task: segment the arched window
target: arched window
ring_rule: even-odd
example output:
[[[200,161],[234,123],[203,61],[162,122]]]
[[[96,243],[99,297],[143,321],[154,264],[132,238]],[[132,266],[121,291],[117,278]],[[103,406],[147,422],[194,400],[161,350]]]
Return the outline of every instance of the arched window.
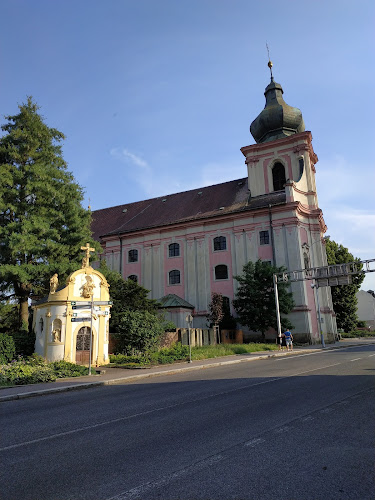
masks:
[[[299,158],[299,180],[301,179],[304,171],[304,160],[303,158]]]
[[[180,245],[177,243],[171,243],[169,246],[169,257],[176,257],[180,255]]]
[[[284,165],[279,162],[274,165],[274,166],[272,170],[273,184],[274,191],[279,191],[284,189],[284,186],[286,182],[285,171]]]
[[[226,237],[223,236],[219,236],[214,238],[214,251],[225,250],[226,250]]]
[[[128,276],[128,279],[131,280],[136,283],[138,282],[138,278],[137,275],[131,274],[133,275]]]
[[[226,265],[217,265],[215,268],[215,279],[217,280],[221,280],[228,279],[228,269]]]
[[[128,256],[128,262],[137,262],[138,260],[138,250],[134,249],[130,250],[129,249]]]
[[[180,271],[178,270],[173,270],[169,272],[169,284],[171,285],[176,284],[180,284]]]
[[[44,322],[42,317],[41,316],[39,323],[39,328],[41,333],[43,333],[44,326]]]

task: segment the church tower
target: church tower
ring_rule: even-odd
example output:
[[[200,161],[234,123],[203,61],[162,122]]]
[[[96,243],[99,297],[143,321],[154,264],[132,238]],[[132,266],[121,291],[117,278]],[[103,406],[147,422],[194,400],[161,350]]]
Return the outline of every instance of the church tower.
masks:
[[[317,157],[313,149],[311,132],[305,130],[305,126],[301,111],[297,108],[289,106],[284,100],[282,86],[274,81],[270,61],[271,81],[265,90],[266,103],[264,108],[251,124],[250,131],[257,144],[241,148],[248,171],[248,186],[250,193],[250,199],[262,197],[269,199],[269,223],[274,265],[285,266],[288,271],[298,270],[327,265],[324,235],[327,229],[318,202],[315,179]],[[310,281],[292,283],[295,306],[290,318],[297,332],[314,332],[310,341],[319,342],[316,297]],[[322,315],[322,330],[327,334],[335,334],[337,330],[330,291],[330,287],[318,289]]]

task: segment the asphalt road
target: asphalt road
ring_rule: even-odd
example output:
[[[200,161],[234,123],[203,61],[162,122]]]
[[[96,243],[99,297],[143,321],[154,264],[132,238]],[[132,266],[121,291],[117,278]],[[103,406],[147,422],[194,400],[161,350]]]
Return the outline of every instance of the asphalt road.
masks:
[[[0,405],[1,438],[0,443],[0,499],[5,500],[22,499],[45,500],[91,499],[100,500],[160,499],[165,500],[223,499],[328,500],[342,499],[375,500],[375,465],[375,345],[370,345],[224,366],[117,385],[7,402]]]

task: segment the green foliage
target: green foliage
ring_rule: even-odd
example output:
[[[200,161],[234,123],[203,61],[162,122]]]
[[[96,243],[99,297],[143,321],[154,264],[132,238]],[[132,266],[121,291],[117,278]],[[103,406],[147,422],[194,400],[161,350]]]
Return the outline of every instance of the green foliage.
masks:
[[[270,328],[277,330],[277,324],[275,300],[273,281],[273,274],[285,271],[285,268],[273,266],[265,262],[258,260],[255,264],[250,261],[244,266],[242,275],[233,277],[239,282],[239,287],[233,304],[238,316],[239,321],[242,325],[246,325],[251,331],[260,331],[263,339],[266,331]],[[292,294],[288,289],[289,284],[284,282],[279,282],[278,286],[279,306],[281,314],[289,314],[294,306]],[[290,329],[294,327],[287,318],[281,316],[281,324],[283,329]]]
[[[5,333],[10,334],[18,330],[19,326],[19,308],[18,304],[7,301],[0,301],[0,333]]]
[[[58,361],[52,362],[48,365],[53,369],[55,375],[57,378],[76,377],[82,376],[84,375],[88,375],[88,367],[72,363],[62,360]],[[95,373],[95,369],[92,368],[92,373]]]
[[[20,385],[40,383],[55,381],[57,378],[76,377],[88,375],[88,367],[74,364],[63,360],[47,363],[43,357],[35,353],[26,358],[18,357],[18,359],[11,362],[0,367],[0,385]],[[93,367],[90,372],[93,374],[97,373]]]
[[[64,279],[76,268],[81,259],[81,245],[88,243],[99,249],[99,243],[92,241],[90,227],[91,217],[90,212],[82,208],[83,193],[81,188],[75,181],[62,156],[61,142],[64,138],[63,134],[57,130],[47,126],[38,112],[38,107],[29,96],[26,103],[19,105],[19,115],[6,117],[7,123],[1,127],[6,134],[0,138],[0,239],[2,243],[0,247],[0,299],[13,296],[18,300],[20,317],[18,327],[22,329],[22,322],[28,323],[28,300],[31,294],[42,296],[49,291],[49,279],[54,273],[58,273],[60,284],[64,283]]]
[[[26,329],[16,331],[11,334],[15,342],[16,354],[20,356],[27,356],[31,355],[34,351],[35,343],[35,332],[32,331],[31,333]]]
[[[176,344],[168,348],[159,349],[158,351],[152,352],[142,355],[135,356],[119,354],[115,355],[110,355],[110,362],[116,366],[131,368],[148,366],[152,364],[167,364],[182,360],[186,360],[189,353],[189,349],[188,346],[184,346],[177,342]]]
[[[13,360],[15,356],[15,346],[14,341],[12,337],[4,333],[0,333],[0,364],[6,364]]]
[[[150,313],[157,314],[158,303],[156,300],[147,298],[149,291],[137,283],[131,280],[124,280],[118,272],[110,270],[103,259],[100,264],[99,270],[106,278],[110,286],[110,296],[113,303],[111,310],[111,317],[110,324],[111,332],[116,333],[120,331],[119,326],[121,319],[123,313],[127,311],[147,311]]]
[[[333,304],[333,308],[336,314],[337,327],[347,332],[354,331],[356,328],[358,319],[357,314],[357,299],[356,294],[360,288],[360,286],[364,279],[364,273],[352,276],[352,283],[354,284],[331,287],[331,291]],[[327,240],[326,245],[327,261],[329,265],[355,262],[359,262],[360,258],[354,258],[348,249],[332,240]]]
[[[341,337],[344,338],[360,338],[364,337],[365,338],[375,338],[375,331],[363,330],[355,330],[357,331],[347,332],[341,333]]]
[[[146,353],[156,349],[161,336],[164,332],[163,322],[158,316],[147,311],[125,311],[119,315],[118,333],[115,334],[116,348],[117,352],[128,354],[141,353]]]
[[[213,358],[231,355],[248,353],[262,351],[273,351],[279,348],[274,344],[252,343],[247,344],[222,344],[210,346],[194,347],[192,349],[192,359],[197,360]]]
[[[366,328],[366,322],[362,320],[358,320],[360,321],[357,321],[357,325],[355,325],[359,328]]]
[[[25,360],[19,360],[6,365],[0,366],[0,385],[5,385],[11,383],[15,385],[20,385],[50,382],[56,380],[56,376],[52,368],[45,364],[44,366],[28,364]]]

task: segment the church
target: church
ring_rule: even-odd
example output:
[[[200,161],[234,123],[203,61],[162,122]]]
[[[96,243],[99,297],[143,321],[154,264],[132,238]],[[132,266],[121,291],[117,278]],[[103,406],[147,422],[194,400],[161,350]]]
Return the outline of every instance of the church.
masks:
[[[324,235],[327,229],[318,202],[315,180],[317,157],[313,149],[311,132],[306,131],[301,111],[284,102],[282,86],[274,81],[270,61],[271,81],[264,91],[266,103],[264,108],[251,124],[249,129],[256,143],[241,148],[245,164],[244,177],[220,184],[93,211],[92,236],[101,243],[106,261],[111,269],[119,271],[124,278],[134,280],[150,290],[150,297],[161,300],[169,296],[193,310],[193,327],[207,329],[207,314],[212,292],[221,293],[235,315],[232,305],[238,286],[233,276],[241,274],[244,265],[249,261],[263,260],[291,271],[327,265]],[[317,292],[321,311],[321,328],[327,342],[337,332],[335,316],[329,287],[313,289],[309,280],[291,284],[295,306],[289,317],[294,326],[294,340],[316,343],[321,342],[317,316]]]

